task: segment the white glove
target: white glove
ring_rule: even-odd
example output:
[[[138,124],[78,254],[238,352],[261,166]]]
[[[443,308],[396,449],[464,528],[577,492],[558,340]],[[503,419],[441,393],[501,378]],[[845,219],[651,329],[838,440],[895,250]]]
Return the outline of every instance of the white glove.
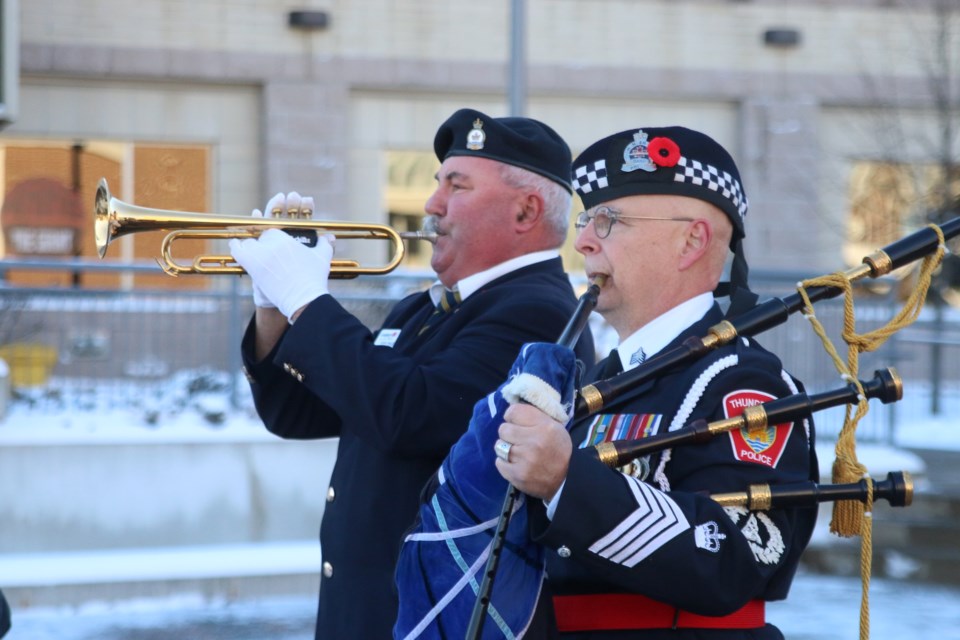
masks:
[[[262,295],[276,306],[290,322],[294,313],[318,297],[328,293],[328,282],[335,238],[329,235],[319,237],[315,247],[307,247],[280,229],[267,229],[256,239],[231,239],[230,244],[231,254],[250,276]]]
[[[285,196],[282,192],[277,192],[267,203],[264,210],[268,212],[268,217],[274,217],[274,211],[277,216],[283,217],[290,215],[296,217],[301,210],[312,213],[314,204],[312,197],[302,197],[295,191]],[[256,307],[265,308],[276,308],[275,304],[269,300],[254,280],[252,284],[253,299]],[[253,209],[251,216],[255,218],[264,218],[264,214],[258,209]]]

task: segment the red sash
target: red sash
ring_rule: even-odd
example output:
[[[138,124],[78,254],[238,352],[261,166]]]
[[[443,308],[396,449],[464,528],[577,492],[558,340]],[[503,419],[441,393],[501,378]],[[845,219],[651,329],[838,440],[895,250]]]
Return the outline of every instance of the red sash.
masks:
[[[765,603],[761,600],[752,600],[736,612],[723,616],[704,616],[681,610],[667,604],[637,594],[591,594],[572,596],[554,596],[553,600],[559,632],[603,630],[663,629],[686,628],[744,629],[764,627],[765,623]]]

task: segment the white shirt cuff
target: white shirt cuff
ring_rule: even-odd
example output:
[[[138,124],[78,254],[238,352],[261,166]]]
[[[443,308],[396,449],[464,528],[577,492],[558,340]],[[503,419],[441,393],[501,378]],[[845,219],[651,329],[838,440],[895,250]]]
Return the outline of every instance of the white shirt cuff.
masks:
[[[561,496],[565,483],[565,479],[549,502],[548,501],[543,501],[547,509],[546,514],[548,519],[552,520]]]

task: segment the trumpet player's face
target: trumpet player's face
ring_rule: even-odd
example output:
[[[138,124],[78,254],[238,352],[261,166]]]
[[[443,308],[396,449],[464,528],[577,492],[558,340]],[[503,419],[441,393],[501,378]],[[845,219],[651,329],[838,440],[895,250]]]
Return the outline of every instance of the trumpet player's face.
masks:
[[[517,255],[511,220],[515,219],[520,199],[519,190],[504,184],[500,174],[501,163],[483,158],[452,156],[443,162],[436,176],[438,184],[436,190],[425,203],[425,211],[430,216],[424,228],[438,233],[431,260],[431,266],[444,286],[451,287],[464,278],[491,267]]]

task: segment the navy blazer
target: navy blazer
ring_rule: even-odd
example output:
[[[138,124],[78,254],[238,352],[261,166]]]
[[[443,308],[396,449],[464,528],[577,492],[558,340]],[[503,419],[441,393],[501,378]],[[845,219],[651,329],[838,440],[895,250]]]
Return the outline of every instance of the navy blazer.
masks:
[[[467,426],[475,403],[500,385],[524,342],[556,342],[576,307],[576,299],[559,257],[516,270],[485,285],[423,332],[419,331],[435,309],[426,291],[407,297],[394,307],[379,332],[372,333],[331,296],[323,296],[310,303],[270,355],[259,363],[252,362],[253,327],[248,328],[242,348],[257,410],[268,430],[284,438],[339,437],[338,453],[327,495],[320,536],[325,571],[321,579],[317,638],[390,638],[396,615],[395,566],[403,535],[415,520],[421,489]],[[593,339],[586,330],[577,347],[578,357],[587,364],[594,363]],[[392,347],[374,344],[387,328],[401,331]]]
[[[558,505],[551,522],[538,501],[532,501],[531,531],[534,538],[557,552],[547,554],[548,589],[557,595],[636,593],[700,615],[727,615],[751,601],[784,599],[816,520],[816,508],[786,509],[758,512],[720,506],[705,494],[744,491],[752,484],[774,484],[818,479],[812,420],[773,426],[759,435],[739,431],[720,435],[704,444],[689,444],[645,457],[625,472],[607,467],[581,449],[575,449]],[[571,427],[575,447],[596,443],[595,422],[614,416],[648,430],[646,435],[671,431],[700,418],[712,421],[739,414],[744,405],[797,393],[803,386],[784,372],[780,360],[749,338],[739,338],[689,366],[681,367],[639,386],[604,408],[601,415],[585,418]],[[666,630],[612,632],[603,638],[701,638],[700,631]],[[770,625],[760,630],[710,630],[710,639],[782,638]],[[723,320],[716,305],[706,316],[683,332],[664,352],[692,336],[706,336],[708,328]],[[586,375],[590,381],[600,378],[606,359]],[[594,637],[588,632],[570,637]]]

